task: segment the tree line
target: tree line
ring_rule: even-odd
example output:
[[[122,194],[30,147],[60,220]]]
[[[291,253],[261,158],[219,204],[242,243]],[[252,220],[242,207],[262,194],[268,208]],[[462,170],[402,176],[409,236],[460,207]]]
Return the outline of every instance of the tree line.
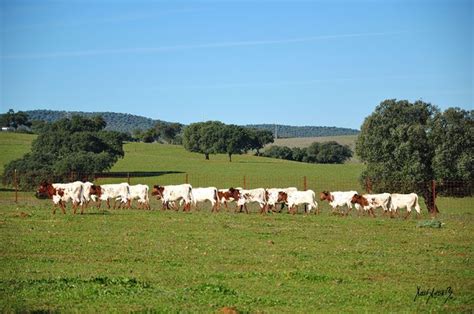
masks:
[[[353,154],[351,150],[348,146],[340,144],[334,141],[330,141],[326,142],[314,142],[309,147],[301,148],[298,147],[292,148],[285,146],[272,146],[263,152],[261,156],[309,163],[340,164],[351,158]]]
[[[96,116],[100,116],[107,122],[106,130],[128,133],[133,136],[135,133],[142,135],[143,132],[154,128],[157,123],[173,124],[169,122],[126,113],[106,112],[59,111],[55,110],[29,110],[24,112],[32,122],[36,121],[55,122],[61,119],[70,118],[75,115],[79,115],[90,118]],[[360,132],[354,129],[337,127],[311,126],[294,126],[274,124],[255,124],[253,125],[244,125],[243,127],[254,129],[264,129],[274,133],[274,136],[281,138],[304,137],[332,136],[343,135],[354,135]],[[142,138],[134,136],[138,140],[142,141]],[[150,139],[149,133],[146,138]]]
[[[289,138],[314,137],[332,136],[351,135],[356,135],[360,132],[354,129],[337,127],[317,126],[296,126],[273,124],[251,124],[245,126],[247,127],[257,129],[262,129],[267,130],[273,132],[276,138]]]

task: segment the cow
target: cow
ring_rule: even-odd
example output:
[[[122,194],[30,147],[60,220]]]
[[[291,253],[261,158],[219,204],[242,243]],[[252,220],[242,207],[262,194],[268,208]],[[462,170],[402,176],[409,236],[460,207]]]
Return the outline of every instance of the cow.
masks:
[[[53,214],[55,214],[56,208],[59,205],[64,215],[65,213],[65,204],[69,201],[71,201],[73,205],[73,213],[76,214],[77,207],[81,204],[82,198],[83,183],[79,181],[69,183],[52,183],[42,182],[36,193],[37,197],[47,197],[53,199]],[[83,207],[81,210],[81,215],[83,212]]]
[[[97,185],[95,185],[92,183],[87,181],[87,182],[82,183],[83,187],[82,192],[81,203],[81,207],[87,207],[91,200],[95,202],[98,201],[99,194],[101,193],[100,190]]]
[[[116,201],[119,200],[120,202],[119,208],[126,206],[130,209],[130,191],[128,183],[121,183],[117,184],[108,184],[100,185],[100,192],[99,201],[106,201],[107,207],[110,210],[110,199],[114,200],[113,209],[116,209]],[[101,205],[101,202],[98,203],[98,209]]]
[[[234,188],[232,187],[228,189],[219,189],[218,192],[218,199],[221,204],[224,204],[225,208],[228,209],[228,207],[227,203],[230,202],[238,200],[240,197],[240,192],[241,188]]]
[[[320,200],[322,201],[327,200],[329,204],[332,208],[333,213],[336,213],[335,212],[338,207],[347,206],[348,210],[345,215],[348,215],[352,209],[352,205],[351,201],[353,196],[356,194],[358,194],[357,191],[343,191],[345,192],[338,191],[332,192],[326,191],[324,191],[320,193]]]
[[[219,199],[218,192],[217,188],[213,187],[208,187],[204,188],[192,188],[193,203],[196,207],[198,202],[203,202],[208,201],[211,203],[212,207],[211,211],[214,212],[219,210]]]
[[[138,184],[136,185],[129,185],[129,197],[130,205],[133,200],[137,199],[139,204],[138,207],[140,208],[144,208],[150,210],[149,193],[149,185]]]
[[[351,203],[355,204],[356,210],[361,208],[366,211],[371,215],[375,217],[374,209],[378,207],[382,207],[384,214],[388,213],[390,211],[391,201],[391,197],[390,193],[383,193],[379,194],[366,194],[362,195],[356,194],[352,197]]]
[[[183,211],[189,211],[191,208],[191,203],[193,202],[192,187],[190,184],[182,184],[180,185],[168,185],[164,186],[158,185],[154,185],[152,191],[152,195],[157,197],[157,199],[162,201],[162,205],[163,205],[162,209],[169,209],[169,203],[178,201],[183,200],[184,204]]]
[[[273,207],[278,203],[279,203],[281,204],[280,213],[283,208],[285,204],[284,202],[278,202],[279,191],[280,192],[284,192],[288,194],[288,193],[292,192],[297,191],[297,188],[293,187],[290,187],[286,188],[272,188],[266,189],[267,195],[267,209],[272,209],[273,211]]]
[[[291,213],[296,214],[297,210],[297,206],[303,204],[307,205],[307,211],[305,207],[305,212],[309,211],[310,213],[313,207],[317,209],[317,213],[319,214],[318,203],[317,205],[315,193],[313,190],[308,190],[304,191],[292,191],[288,193],[284,192],[278,192],[278,202],[284,202],[288,204],[288,212]]]
[[[260,213],[266,213],[267,194],[264,188],[257,188],[257,189],[245,190],[244,189],[240,190],[240,196],[237,202],[237,204],[239,207],[239,212],[241,212],[243,207],[244,208],[246,213],[248,213],[247,203],[248,204],[254,202],[258,203],[260,207]]]
[[[418,217],[421,213],[421,209],[418,200],[419,196],[415,193],[411,193],[409,194],[391,194],[391,211],[397,214],[398,214],[398,209],[406,207],[408,213],[404,216],[405,220],[411,213],[412,207],[414,207],[416,211]]]

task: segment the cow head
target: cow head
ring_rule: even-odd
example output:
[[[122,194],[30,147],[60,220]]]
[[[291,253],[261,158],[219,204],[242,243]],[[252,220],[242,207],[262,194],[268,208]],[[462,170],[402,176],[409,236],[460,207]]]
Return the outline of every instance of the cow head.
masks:
[[[328,200],[326,201],[331,202],[335,199],[334,198],[329,191],[324,191],[320,193],[320,199],[321,201]]]
[[[156,185],[154,185],[151,194],[153,196],[157,196],[157,199],[161,199],[163,196],[164,188],[165,190],[164,186]]]
[[[35,194],[36,197],[39,198],[51,198],[56,192],[55,188],[49,183],[45,181],[43,181],[38,188]]]
[[[90,195],[97,195],[95,196],[100,197],[102,194],[102,188],[98,185],[92,185],[90,188]]]
[[[363,196],[358,194],[354,194],[351,200],[351,203],[356,204],[358,204],[362,206],[368,206],[369,204],[368,200]]]
[[[278,192],[277,204],[278,203],[284,203],[282,202],[287,203],[288,201],[288,194],[285,192],[280,192],[282,191]]]
[[[229,198],[232,198],[236,200],[240,198],[240,192],[239,190],[232,187],[231,188],[230,187],[228,191],[229,195]]]

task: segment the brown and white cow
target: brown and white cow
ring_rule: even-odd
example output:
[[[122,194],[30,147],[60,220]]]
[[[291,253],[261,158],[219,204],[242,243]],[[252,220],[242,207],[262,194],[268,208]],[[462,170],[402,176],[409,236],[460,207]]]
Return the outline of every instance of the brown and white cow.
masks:
[[[345,215],[348,215],[352,209],[352,205],[351,201],[353,196],[356,194],[358,194],[357,191],[336,191],[334,192],[324,191],[320,193],[320,200],[322,201],[327,200],[329,204],[333,209],[333,213],[339,208],[337,207],[347,206],[348,210]]]
[[[169,209],[170,202],[175,202],[183,200],[184,206],[183,211],[190,211],[192,202],[193,202],[192,187],[190,184],[183,184],[179,185],[168,185],[164,186],[158,185],[154,185],[152,191],[152,195],[157,197],[157,199],[161,200],[163,205],[163,209]]]
[[[45,197],[53,199],[53,214],[55,214],[56,208],[59,205],[64,215],[65,213],[65,205],[68,201],[72,201],[74,213],[75,214],[78,206],[82,203],[82,199],[83,183],[79,181],[69,183],[52,183],[42,182],[36,193],[37,197]],[[81,215],[83,212],[83,207],[81,210]]]
[[[227,202],[232,202],[238,200],[240,197],[240,188],[234,188],[232,187],[228,189],[220,189],[217,191],[218,195],[219,202],[224,205],[227,210],[228,208]]]
[[[371,216],[375,218],[374,209],[373,205],[372,207],[369,201],[364,195],[354,194],[351,200],[351,203],[354,204],[361,206],[364,210],[368,212]]]
[[[288,193],[284,192],[279,192],[278,197],[278,202],[284,202],[288,204],[288,209],[289,213],[295,214],[297,211],[297,205],[309,205],[305,208],[305,212],[311,212],[313,206],[316,210],[319,215],[318,203],[317,205],[315,193],[313,190],[307,190],[305,191],[292,191]]]

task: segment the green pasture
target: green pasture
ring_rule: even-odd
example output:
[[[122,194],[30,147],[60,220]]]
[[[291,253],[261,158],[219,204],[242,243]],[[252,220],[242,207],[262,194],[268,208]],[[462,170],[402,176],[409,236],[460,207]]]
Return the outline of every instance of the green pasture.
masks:
[[[418,228],[417,223],[430,219],[425,209],[421,218],[412,217],[408,219],[383,217],[379,211],[376,218],[352,214],[346,217],[332,215],[324,203],[320,215],[290,215],[286,213],[260,215],[254,206],[250,215],[233,213],[234,206],[212,215],[207,204],[189,213],[161,210],[157,200],[152,200],[152,211],[96,208],[90,206],[84,215],[73,215],[69,206],[67,214],[51,214],[51,201],[34,199],[31,191],[20,192],[18,204],[13,201],[14,192],[5,186],[0,193],[0,308],[3,312],[61,311],[68,312],[124,312],[141,311],[208,313],[220,312],[223,307],[231,307],[241,312],[299,312],[474,312],[473,221],[473,198],[439,198],[441,214],[436,218],[443,223],[442,228]],[[116,172],[154,172],[148,176],[130,178],[132,183],[163,184],[184,182],[187,173],[190,184],[198,186],[213,185],[219,187],[242,186],[245,180],[246,187],[267,186],[301,186],[306,175],[308,187],[318,191],[325,189],[360,189],[357,178],[364,166],[356,163],[341,165],[311,165],[250,156],[235,156],[231,164],[224,155],[212,155],[208,162],[202,155],[189,153],[177,146],[131,143],[125,145],[126,156],[111,169]],[[0,156],[1,165],[26,153],[32,136],[0,135],[0,146],[9,150]],[[433,291],[433,297],[417,295],[417,291]],[[125,180],[101,178],[98,183]]]

